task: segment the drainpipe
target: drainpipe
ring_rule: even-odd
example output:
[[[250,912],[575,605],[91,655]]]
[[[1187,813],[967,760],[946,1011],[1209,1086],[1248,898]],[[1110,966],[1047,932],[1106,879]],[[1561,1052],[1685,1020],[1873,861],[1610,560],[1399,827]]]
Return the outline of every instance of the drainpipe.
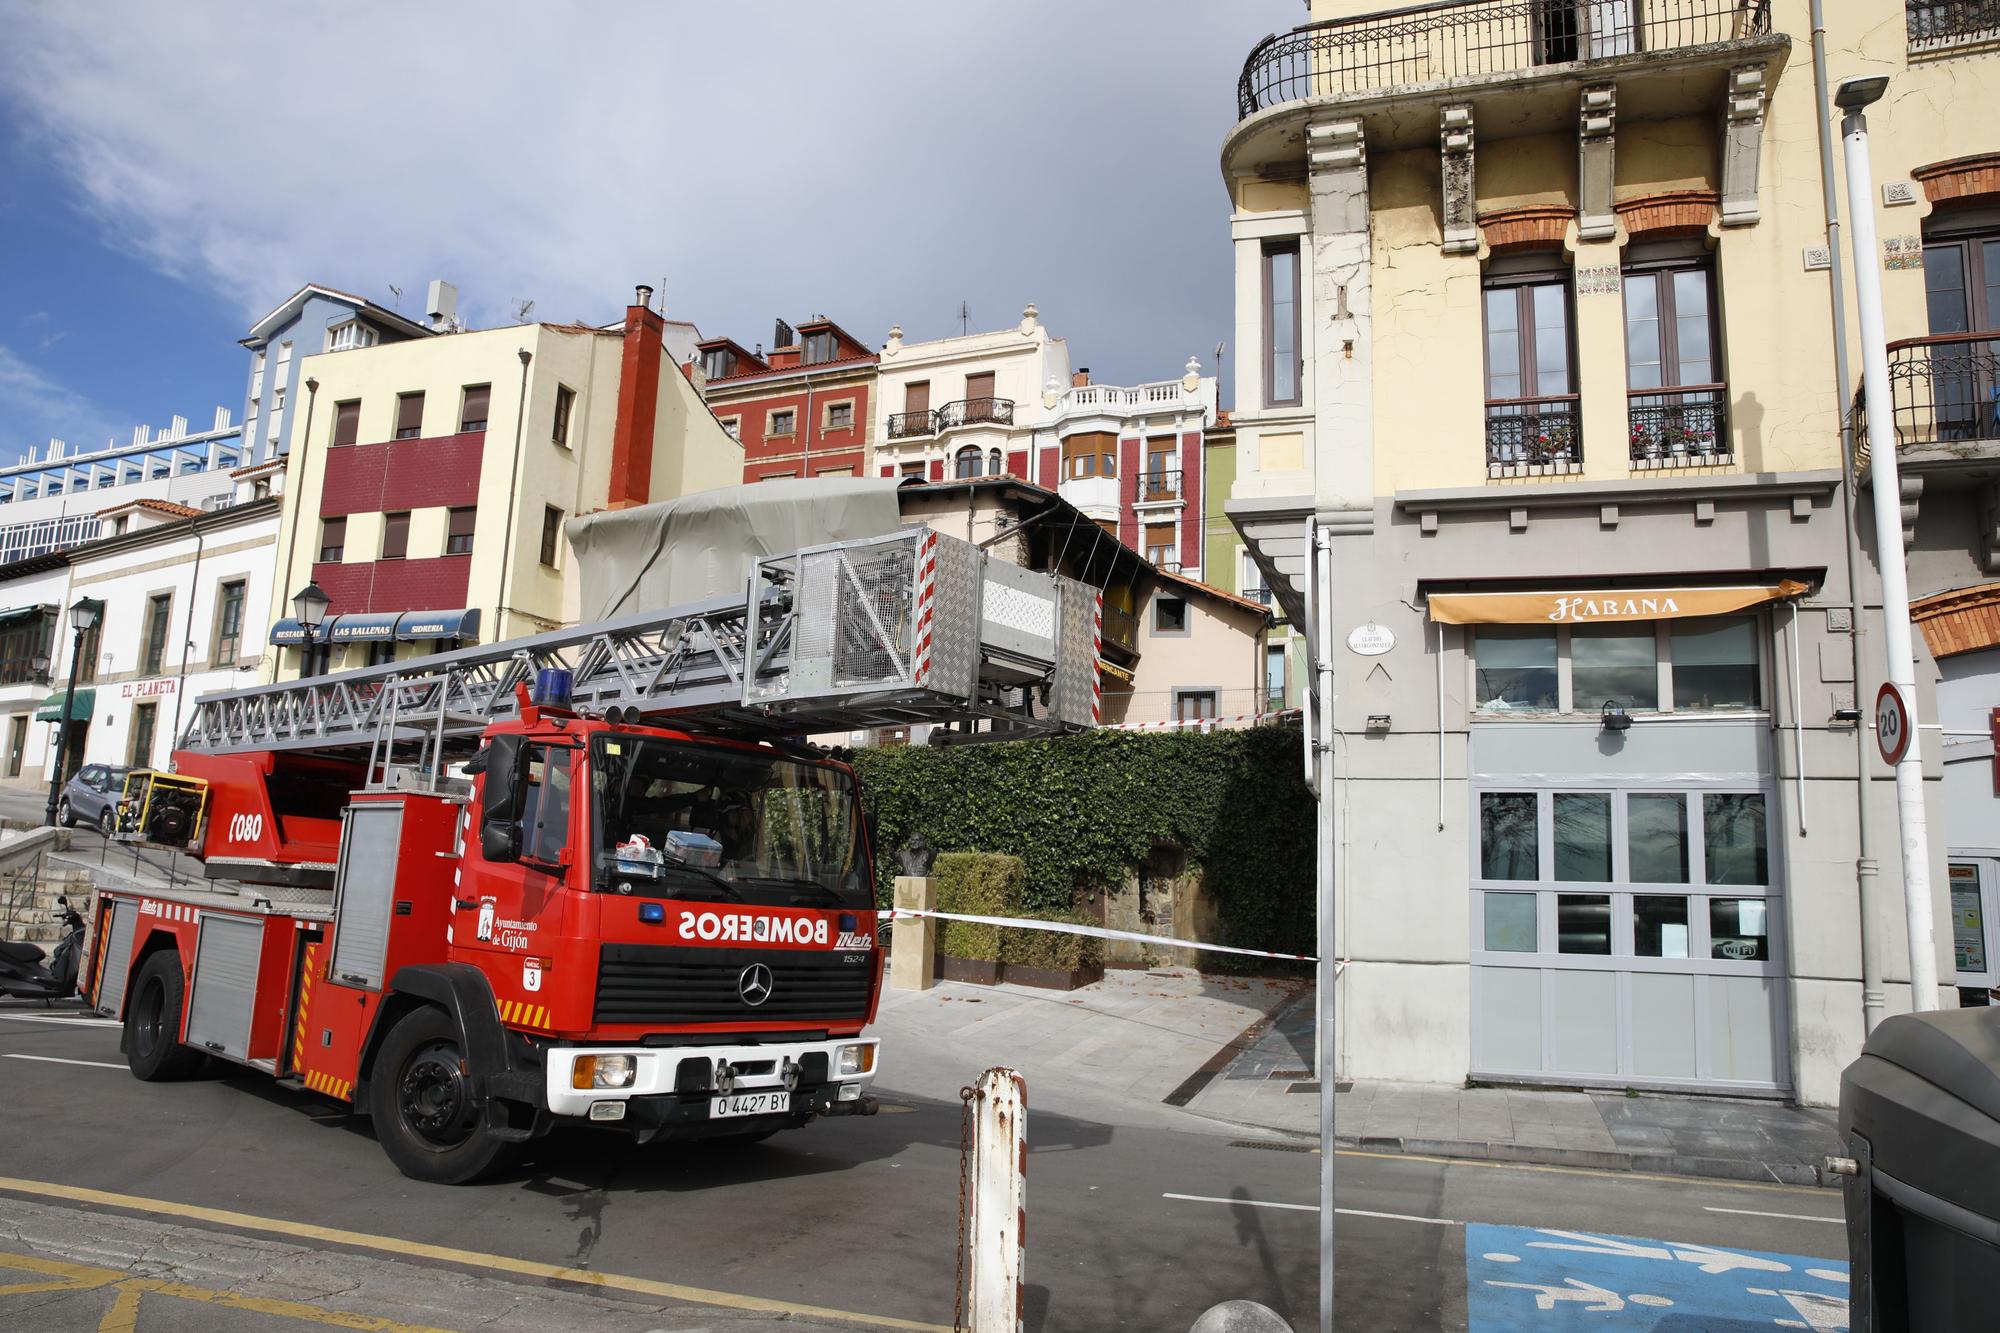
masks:
[[[285,571],[278,593],[281,605],[286,605],[293,594],[291,586],[293,560],[303,516],[305,466],[308,459],[318,384],[317,378],[309,378],[304,382],[309,394],[305,427],[298,456],[297,486],[287,482],[286,491],[289,501],[285,506],[291,512],[292,528],[286,548]],[[309,636],[301,645],[301,676],[312,646]],[[278,663],[274,658],[272,679],[276,680],[279,668]],[[286,472],[292,472],[289,463]]]
[[[515,505],[520,477],[525,416],[525,398],[532,353],[525,347],[517,352],[522,367],[520,388],[517,406],[516,436],[509,476],[509,493],[506,512],[505,536],[501,550],[502,572],[496,607],[496,622],[509,611],[507,595],[514,558],[512,539]],[[506,637],[504,625],[496,623],[495,630],[499,637]]]
[[[1851,610],[1850,645],[1857,717],[1854,727],[1856,778],[1856,880],[1862,962],[1864,1032],[1872,1032],[1885,1010],[1881,939],[1871,920],[1871,906],[1878,894],[1879,865],[1871,853],[1871,821],[1868,803],[1870,748],[1868,729],[1859,718],[1864,656],[1863,604],[1855,509],[1858,495],[1850,389],[1852,382],[1848,353],[1840,213],[1834,170],[1822,0],[1810,0],[1812,56],[1819,153],[1830,264],[1829,275],[1838,418],[1840,422],[1845,569]]]

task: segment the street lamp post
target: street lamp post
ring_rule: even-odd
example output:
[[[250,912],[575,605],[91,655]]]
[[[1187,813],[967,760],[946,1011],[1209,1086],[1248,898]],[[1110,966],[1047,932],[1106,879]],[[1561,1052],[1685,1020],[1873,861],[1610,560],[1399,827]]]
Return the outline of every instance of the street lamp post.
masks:
[[[73,634],[72,665],[57,722],[57,739],[54,770],[51,778],[44,824],[51,827],[56,825],[58,807],[68,761],[67,742],[73,714],[85,636],[97,624],[101,609],[100,604],[87,597],[81,597],[69,608]]]
[[[309,581],[292,599],[293,609],[304,636],[302,647],[302,677],[319,674],[314,669],[314,635],[319,626],[324,623],[330,600],[314,581]]]
[[[1871,498],[1882,590],[1887,679],[1904,697],[1911,741],[1894,767],[1913,1008],[1921,1012],[1939,1008],[1926,815],[1917,716],[1913,637],[1901,509],[1901,496],[1883,314],[1876,223],[1865,108],[1881,98],[1889,79],[1880,75],[1844,79],[1833,98],[1844,114],[1842,128],[1849,209],[1853,228],[1852,260],[1857,298],[1865,409],[1870,428]]]

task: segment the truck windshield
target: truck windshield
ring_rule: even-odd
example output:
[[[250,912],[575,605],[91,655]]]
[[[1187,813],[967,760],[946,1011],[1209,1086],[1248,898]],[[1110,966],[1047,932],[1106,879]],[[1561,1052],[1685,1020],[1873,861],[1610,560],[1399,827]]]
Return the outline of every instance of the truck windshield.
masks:
[[[873,908],[873,894],[857,830],[858,814],[851,777],[841,770],[766,753],[640,737],[598,737],[591,744],[595,883],[600,890],[648,896],[739,901],[768,905]]]

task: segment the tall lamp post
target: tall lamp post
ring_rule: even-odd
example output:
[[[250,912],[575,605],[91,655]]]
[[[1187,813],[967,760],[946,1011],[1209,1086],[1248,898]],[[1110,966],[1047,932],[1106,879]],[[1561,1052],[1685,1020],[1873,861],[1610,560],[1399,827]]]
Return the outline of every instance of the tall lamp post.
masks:
[[[68,609],[73,632],[72,665],[58,720],[54,773],[51,777],[44,824],[51,827],[56,825],[58,807],[68,761],[67,742],[75,705],[75,698],[85,637],[97,624],[101,613],[101,604],[88,597],[81,597]]]
[[[324,623],[330,600],[315,581],[309,581],[292,599],[294,613],[304,635],[302,650],[302,677],[319,674],[314,668],[315,655],[314,636],[317,629]]]
[[[1882,303],[1878,244],[1865,110],[1885,93],[1887,76],[1850,77],[1838,85],[1833,101],[1845,113],[1842,124],[1847,192],[1853,230],[1852,260],[1857,297],[1865,408],[1870,427],[1871,498],[1882,587],[1886,678],[1904,697],[1911,741],[1894,767],[1913,1008],[1921,1012],[1939,1008],[1926,815],[1917,713],[1913,639],[1901,507],[1901,497]]]

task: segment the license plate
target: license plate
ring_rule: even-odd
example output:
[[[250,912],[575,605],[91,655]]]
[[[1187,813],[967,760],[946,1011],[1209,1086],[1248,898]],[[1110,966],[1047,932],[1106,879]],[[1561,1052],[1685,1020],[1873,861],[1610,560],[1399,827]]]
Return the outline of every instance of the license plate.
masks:
[[[781,1113],[788,1113],[791,1109],[791,1093],[779,1090],[716,1096],[711,1103],[710,1118],[715,1119]]]

